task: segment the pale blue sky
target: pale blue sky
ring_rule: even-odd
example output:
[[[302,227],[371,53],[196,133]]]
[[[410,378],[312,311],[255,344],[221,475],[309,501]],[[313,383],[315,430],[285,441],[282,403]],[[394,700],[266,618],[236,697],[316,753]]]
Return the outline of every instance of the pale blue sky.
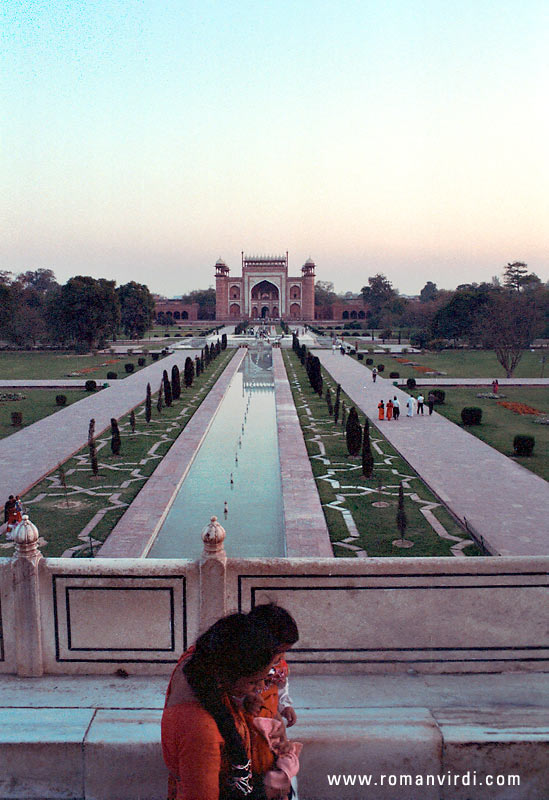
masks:
[[[241,252],[289,252],[292,273],[311,255],[317,263],[317,279],[334,280],[337,290],[359,290],[370,275],[382,270],[403,293],[417,293],[428,279],[447,289],[466,281],[491,279],[508,261],[523,260],[546,281],[549,276],[549,5],[545,0],[403,1],[273,1],[98,0],[91,2],[3,0],[1,56],[2,224],[0,270],[51,268],[62,283],[74,273],[145,282],[153,290],[170,295],[213,284],[213,264],[220,255],[238,272]]]

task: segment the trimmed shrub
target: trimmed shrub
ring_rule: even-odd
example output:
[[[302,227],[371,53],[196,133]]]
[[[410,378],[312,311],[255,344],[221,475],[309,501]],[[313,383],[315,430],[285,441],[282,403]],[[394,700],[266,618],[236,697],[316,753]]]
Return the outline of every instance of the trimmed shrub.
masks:
[[[59,395],[56,395],[56,405],[61,406],[67,405],[66,404],[66,399],[67,401],[66,395],[61,394],[57,394]]]
[[[482,409],[477,407],[464,407],[461,412],[461,418],[464,425],[469,426],[481,424],[482,414]]]
[[[193,336],[193,334],[192,333],[188,333],[184,336],[186,336],[186,338],[192,338]]]
[[[432,389],[431,392],[434,396],[435,398],[434,402],[436,406],[437,405],[444,404],[445,398],[445,391],[441,389],[435,388],[437,389]]]
[[[118,378],[117,373],[112,371],[108,371],[110,372],[107,372],[107,379],[112,380],[114,380]]]
[[[385,368],[384,364],[382,363],[381,363],[377,365],[378,372],[383,372]]]
[[[181,338],[181,334],[180,333],[176,333],[174,338]]]
[[[400,378],[400,373],[396,371],[392,371],[394,372],[391,372],[389,377],[392,379],[396,379]]]
[[[371,478],[373,473],[374,461],[370,443],[369,430],[369,422],[366,417],[363,433],[362,450],[362,475],[366,478]]]
[[[172,403],[172,390],[170,381],[168,375],[167,370],[164,370],[162,379],[164,394],[165,403],[166,407],[171,407]]]
[[[364,354],[362,353],[358,353],[357,356],[358,360],[362,361],[364,358]]]
[[[535,445],[535,438],[528,435],[516,435],[513,440],[514,454],[517,456],[524,456],[528,457],[531,456]]]
[[[158,352],[154,352],[151,354],[152,356],[153,361],[158,361],[159,357],[159,353]]]
[[[149,423],[151,419],[152,403],[152,399],[150,383],[148,383],[146,389],[145,412],[146,423]]]
[[[18,426],[22,424],[22,421],[23,417],[22,412],[18,411],[16,411],[11,413],[11,421],[13,426]]]
[[[412,377],[408,377],[406,381],[406,385],[409,390],[412,390],[416,388],[416,382],[415,378]]]
[[[91,380],[86,380],[85,385],[85,390],[89,392],[96,391],[97,387],[97,384],[95,380],[89,379]]]
[[[372,365],[373,363],[373,358],[370,357],[366,359],[366,365]]]
[[[145,366],[146,362],[146,358],[142,357],[139,357],[138,360],[138,366],[142,367]]]
[[[180,373],[178,367],[174,364],[171,371],[171,383],[172,395],[174,400],[178,400],[181,395],[181,386]]]

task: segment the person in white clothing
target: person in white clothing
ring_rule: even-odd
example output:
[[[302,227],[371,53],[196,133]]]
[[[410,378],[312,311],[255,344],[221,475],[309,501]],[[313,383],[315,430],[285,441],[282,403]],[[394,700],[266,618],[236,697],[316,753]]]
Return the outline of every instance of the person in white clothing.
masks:
[[[408,418],[413,416],[414,408],[414,398],[410,395],[406,403],[407,407],[407,414]]]

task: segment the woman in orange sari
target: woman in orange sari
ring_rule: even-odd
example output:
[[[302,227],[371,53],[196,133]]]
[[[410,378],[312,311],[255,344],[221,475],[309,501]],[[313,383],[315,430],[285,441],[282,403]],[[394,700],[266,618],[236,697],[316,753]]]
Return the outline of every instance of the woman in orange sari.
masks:
[[[276,657],[278,642],[264,626],[257,625],[244,614],[233,614],[218,621],[199,637],[195,646],[182,655],[170,679],[162,721],[162,745],[164,760],[170,772],[168,800],[239,800],[246,797],[250,800],[267,800],[286,797],[291,787],[276,793],[266,792],[263,783],[263,775],[274,766],[274,756],[258,765],[254,755],[253,739],[243,706],[245,697],[262,689],[264,681]]]
[[[378,405],[378,419],[380,420],[384,420],[385,412],[384,402],[380,401]]]

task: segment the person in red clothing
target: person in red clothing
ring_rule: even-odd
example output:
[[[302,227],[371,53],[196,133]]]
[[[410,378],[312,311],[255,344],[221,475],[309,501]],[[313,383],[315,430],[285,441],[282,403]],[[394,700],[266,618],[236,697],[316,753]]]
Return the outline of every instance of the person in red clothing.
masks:
[[[274,755],[266,759],[264,752],[260,763],[254,751],[254,737],[242,703],[246,697],[263,689],[264,681],[277,657],[278,643],[267,628],[256,623],[245,614],[231,614],[212,625],[180,659],[171,676],[162,719],[162,747],[164,760],[170,772],[168,800],[236,800],[246,797],[250,800],[271,800],[287,797],[291,785],[275,790],[264,788],[263,777],[274,765]]]

